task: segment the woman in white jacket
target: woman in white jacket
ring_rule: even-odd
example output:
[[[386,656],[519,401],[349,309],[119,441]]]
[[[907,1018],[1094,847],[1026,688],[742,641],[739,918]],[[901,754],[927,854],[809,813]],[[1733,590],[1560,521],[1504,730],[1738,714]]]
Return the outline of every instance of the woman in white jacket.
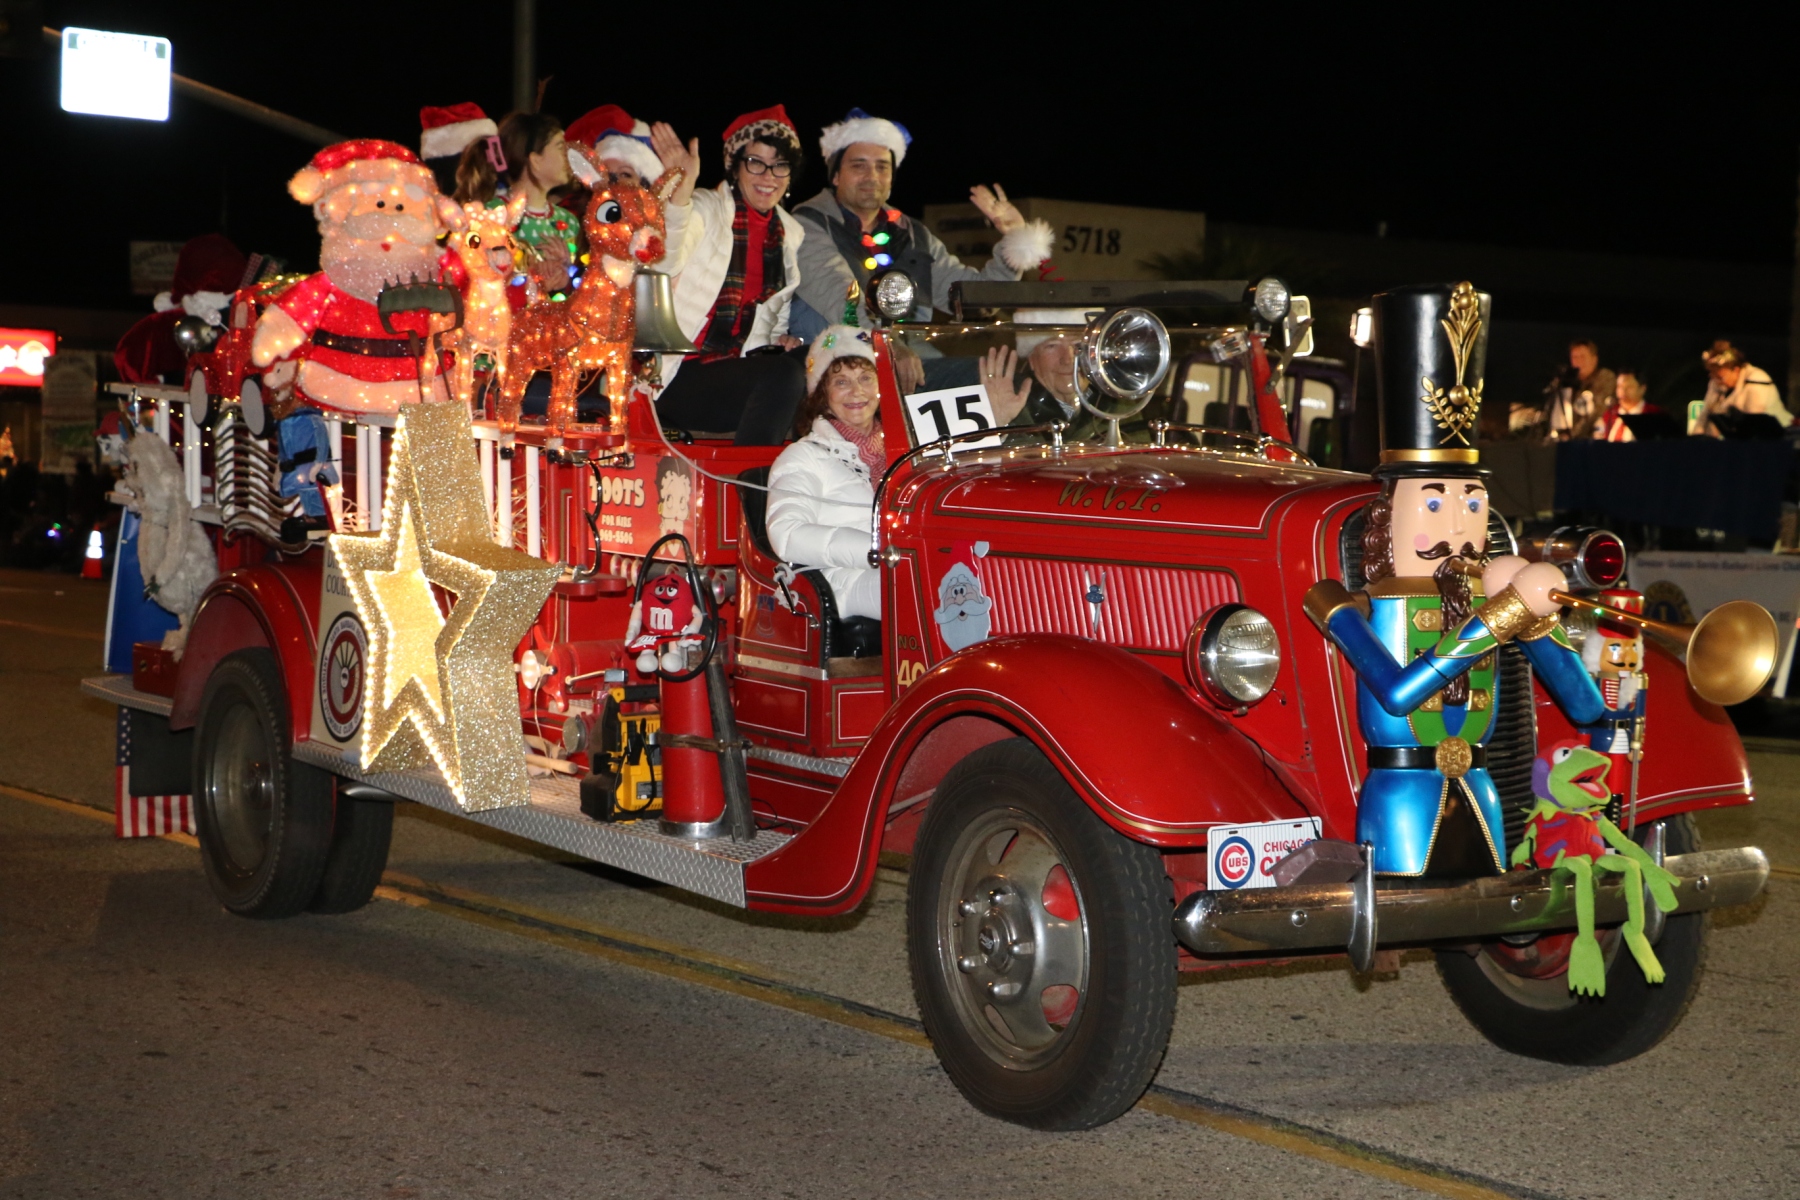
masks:
[[[780,353],[802,345],[788,334],[788,308],[799,279],[796,251],[804,236],[801,224],[779,206],[803,159],[798,135],[781,105],[740,116],[723,134],[727,181],[712,190],[692,191],[691,182],[699,167],[697,140],[685,146],[666,123],[652,127],[652,143],[666,165],[682,165],[688,182],[672,196],[664,214],[669,252],[660,267],[672,275],[675,318],[683,333],[700,348],[695,354],[663,356],[665,387],[657,405],[664,422],[692,431],[734,433],[737,444],[779,444],[786,440],[804,389],[804,374],[797,357]]]
[[[886,467],[873,343],[868,331],[838,324],[819,333],[806,359],[807,392],[797,424],[805,435],[782,451],[770,471],[767,527],[772,548],[782,561],[822,570],[833,591],[840,616],[881,617],[879,573],[867,563],[874,481]]]

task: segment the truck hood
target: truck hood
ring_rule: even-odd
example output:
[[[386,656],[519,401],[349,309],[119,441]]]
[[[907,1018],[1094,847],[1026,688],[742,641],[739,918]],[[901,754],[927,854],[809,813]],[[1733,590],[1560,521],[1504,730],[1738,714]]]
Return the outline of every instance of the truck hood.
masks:
[[[1079,451],[1060,459],[1029,457],[971,462],[937,477],[929,473],[910,489],[903,505],[922,504],[930,511],[959,516],[986,516],[1129,530],[1267,534],[1278,508],[1300,493],[1318,488],[1371,487],[1366,475],[1195,451],[1136,447],[1110,453]]]

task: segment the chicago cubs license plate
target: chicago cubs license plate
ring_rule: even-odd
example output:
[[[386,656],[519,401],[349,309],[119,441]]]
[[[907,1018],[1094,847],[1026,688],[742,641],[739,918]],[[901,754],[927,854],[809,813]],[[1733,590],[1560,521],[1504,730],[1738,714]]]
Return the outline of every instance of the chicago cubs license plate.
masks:
[[[1282,858],[1321,836],[1321,819],[1315,817],[1294,821],[1278,821],[1231,827],[1214,827],[1208,831],[1207,890],[1234,890],[1271,887],[1275,884],[1269,870]]]

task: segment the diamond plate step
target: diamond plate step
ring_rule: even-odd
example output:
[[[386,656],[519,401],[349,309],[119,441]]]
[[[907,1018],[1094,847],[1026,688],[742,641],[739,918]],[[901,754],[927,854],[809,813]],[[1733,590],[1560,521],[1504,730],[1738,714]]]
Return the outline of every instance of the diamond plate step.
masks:
[[[734,842],[728,837],[697,841],[662,834],[655,819],[607,823],[594,820],[580,813],[578,781],[561,775],[531,781],[532,801],[526,806],[465,813],[434,767],[387,773],[364,772],[341,751],[313,741],[296,744],[294,758],[397,795],[518,836],[741,908],[746,906],[744,876],[746,864],[777,850],[792,838],[789,834],[759,829],[751,843]]]

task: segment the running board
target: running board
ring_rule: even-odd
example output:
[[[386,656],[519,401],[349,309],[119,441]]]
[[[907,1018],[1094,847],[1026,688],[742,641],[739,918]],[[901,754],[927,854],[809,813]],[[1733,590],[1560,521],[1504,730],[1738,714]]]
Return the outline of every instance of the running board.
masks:
[[[395,772],[365,772],[342,751],[316,742],[300,742],[292,750],[295,759],[380,790],[546,846],[552,847],[740,908],[746,907],[745,865],[783,847],[792,835],[760,829],[748,844],[725,837],[697,840],[663,834],[656,818],[608,823],[589,818],[580,811],[578,780],[562,775],[532,779],[529,805],[465,813],[434,767]]]
[[[293,758],[396,797],[414,801],[515,836],[737,907],[747,908],[745,870],[749,863],[781,849],[793,835],[769,830],[756,830],[752,840],[744,844],[725,837],[698,840],[663,834],[656,819],[605,823],[588,817],[580,811],[578,779],[561,775],[532,779],[529,805],[470,813],[463,811],[435,768],[383,773],[365,772],[341,750],[316,742],[299,742],[294,747]],[[172,699],[137,690],[128,675],[109,675],[81,680],[82,692],[114,704],[167,716],[172,709]]]

